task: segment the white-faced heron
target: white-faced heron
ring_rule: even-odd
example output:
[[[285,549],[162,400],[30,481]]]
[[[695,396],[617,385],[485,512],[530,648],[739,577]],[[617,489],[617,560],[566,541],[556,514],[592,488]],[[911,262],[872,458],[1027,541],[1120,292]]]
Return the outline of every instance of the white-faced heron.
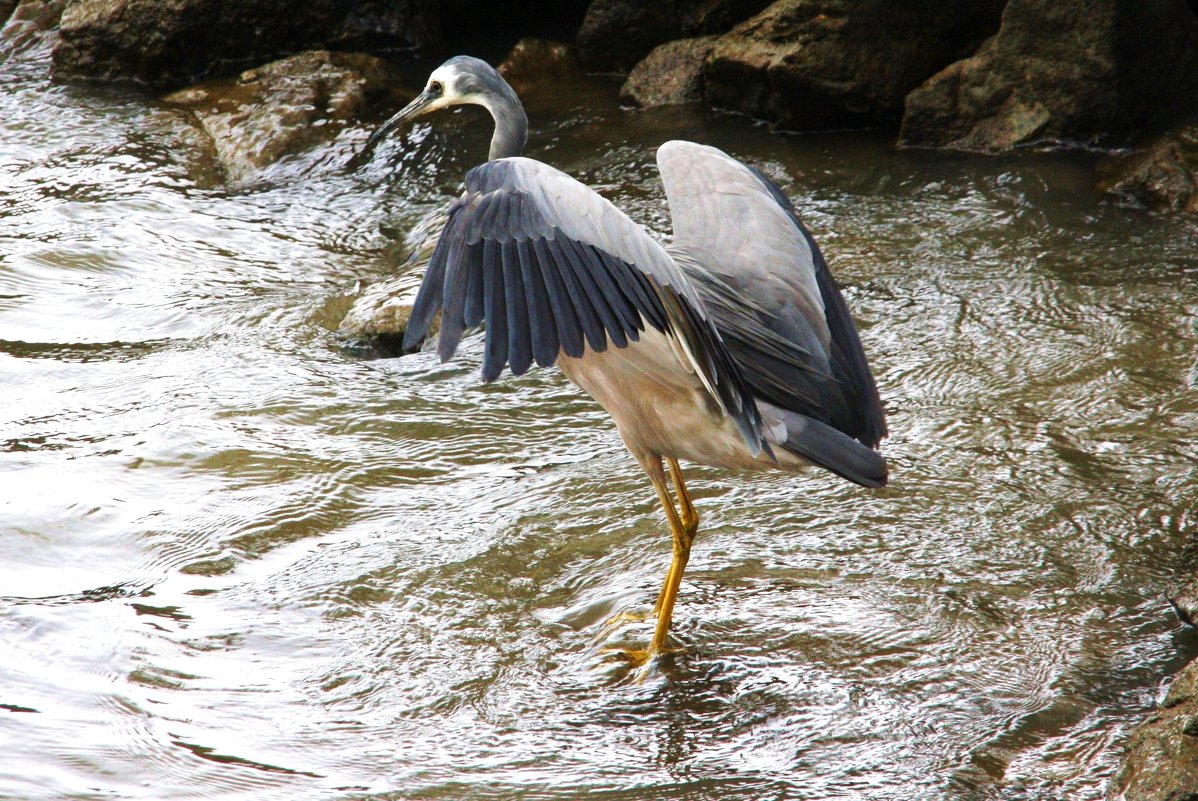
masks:
[[[781,189],[765,175],[714,148],[686,141],[665,142],[656,154],[673,221],[673,244],[663,247],[606,199],[557,169],[520,155],[526,142],[527,118],[515,91],[484,61],[459,55],[433,71],[422,93],[372,134],[363,155],[403,122],[437,109],[460,104],[481,104],[496,120],[488,161],[466,173],[464,193],[452,204],[417,295],[404,347],[419,346],[438,312],[441,319],[437,351],[443,362],[453,356],[465,330],[485,324],[482,380],[493,381],[507,365],[517,377],[536,364],[557,366],[610,413],[626,446],[651,480],[673,533],[673,560],[655,605],[656,628],[648,648],[624,652],[636,665],[650,663],[666,651],[672,611],[699,521],[685,485],[679,460],[734,469],[798,469],[814,464],[865,487],[881,487],[887,482],[887,463],[874,449],[887,431],[878,393],[848,308],[819,249]],[[667,484],[666,465],[678,499],[675,506]]]

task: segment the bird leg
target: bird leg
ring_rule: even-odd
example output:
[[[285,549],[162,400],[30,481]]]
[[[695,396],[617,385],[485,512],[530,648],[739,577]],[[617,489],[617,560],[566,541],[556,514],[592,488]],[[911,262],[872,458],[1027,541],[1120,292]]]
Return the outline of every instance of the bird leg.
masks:
[[[666,457],[670,473],[678,499],[679,512],[678,517],[679,526],[675,527],[671,521],[674,553],[671,566],[654,606],[654,615],[659,616],[666,600],[671,583],[680,583],[682,573],[689,559],[691,545],[698,528],[699,518],[687,491],[679,463],[672,457]],[[674,576],[676,570],[678,574],[677,580]],[[672,509],[672,503],[668,508]]]
[[[676,650],[666,647],[666,641],[672,620],[672,613],[698,524],[698,516],[686,490],[678,463],[675,459],[667,457],[673,482],[678,495],[681,513],[676,509],[659,462],[656,471],[648,471],[671,530],[673,543],[671,565],[654,607],[654,613],[657,617],[656,627],[648,649],[624,651],[625,656],[636,665],[644,665],[664,653]]]
[[[666,457],[673,483],[679,500],[680,516],[684,529],[688,532],[692,540],[698,528],[699,518],[690,497],[683,478],[681,468],[677,460],[672,457]]]

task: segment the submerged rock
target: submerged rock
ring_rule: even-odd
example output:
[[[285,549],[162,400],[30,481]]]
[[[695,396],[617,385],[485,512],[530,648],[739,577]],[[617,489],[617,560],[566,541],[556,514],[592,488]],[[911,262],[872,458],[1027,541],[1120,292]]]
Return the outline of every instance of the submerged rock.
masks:
[[[56,77],[89,80],[132,80],[160,86],[182,85],[210,74],[312,48],[370,49],[432,46],[440,41],[439,3],[434,0],[221,0],[75,0],[63,13],[59,41],[52,54]]]
[[[1107,157],[1099,165],[1098,191],[1121,200],[1133,200],[1153,209],[1172,209],[1198,213],[1198,125],[1189,125],[1163,136],[1130,154]],[[1192,558],[1187,582],[1178,587],[1174,600],[1188,617],[1187,623],[1198,618],[1198,579],[1194,574],[1198,564],[1198,558]]]
[[[410,320],[417,290],[447,218],[447,207],[427,215],[407,236],[405,245],[410,254],[393,276],[366,287],[357,297],[339,325],[337,333],[348,342],[350,349],[372,356],[398,356],[410,351],[403,351],[402,342]],[[429,336],[435,335],[439,329],[439,316],[430,325]]]
[[[702,101],[703,97],[703,66],[718,37],[707,36],[673,41],[659,46],[634,68],[620,90],[620,101],[643,107],[651,107]]]
[[[1166,595],[1182,622],[1192,627],[1198,628],[1198,536],[1192,534],[1186,543]],[[1194,169],[1198,170],[1198,164],[1194,164]]]
[[[351,349],[364,355],[386,357],[404,355],[402,341],[410,320],[418,287],[413,285],[410,278],[400,276],[371,285],[362,290],[341,322],[337,333],[348,342]]]
[[[1000,31],[975,54],[943,69],[907,97],[899,144],[994,152],[1045,139],[1087,140],[1108,132],[1128,131],[1172,117],[1178,118],[1198,107],[1198,18],[1183,0],[1011,0],[1003,13]]]
[[[706,62],[704,76],[707,98],[714,105],[772,121],[786,129],[801,130],[894,126],[901,120],[905,95],[946,65],[968,53],[996,29],[1005,0],[975,0],[949,4],[935,0],[895,3],[885,0],[781,0],[719,38]]]
[[[1122,801],[1185,801],[1198,797],[1198,662],[1191,662],[1177,675],[1161,707],[1134,732],[1127,745],[1120,769],[1108,788],[1107,798]]]
[[[57,40],[57,33],[60,19],[66,6],[66,0],[22,0],[18,3],[0,3],[0,20],[4,26],[0,30],[0,61],[18,57],[41,57],[49,52]]]
[[[643,59],[656,46],[680,38],[722,33],[766,7],[770,0],[666,0],[662,2],[645,2],[641,0],[594,0],[589,6],[577,36],[577,44],[583,64],[590,70],[608,72],[626,72]]]
[[[210,139],[216,159],[230,183],[241,184],[252,180],[259,171],[285,156],[333,139],[337,133],[366,107],[368,101],[388,92],[395,78],[386,62],[371,55],[314,51],[296,55],[245,72],[235,80],[217,80],[165,95],[164,102],[188,112]]]

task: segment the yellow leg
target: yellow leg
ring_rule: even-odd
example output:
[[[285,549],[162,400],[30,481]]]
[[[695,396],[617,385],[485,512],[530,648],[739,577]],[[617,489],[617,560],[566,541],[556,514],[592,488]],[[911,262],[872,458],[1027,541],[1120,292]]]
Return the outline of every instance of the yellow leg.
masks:
[[[667,595],[667,588],[673,583],[680,583],[682,573],[689,558],[690,548],[698,528],[699,519],[683,480],[681,469],[676,459],[668,456],[666,459],[678,499],[680,510],[678,517],[682,534],[682,555],[680,561],[679,556],[680,544],[678,530],[672,526],[674,545],[674,557],[669,571],[654,606],[654,615],[659,615]],[[675,581],[674,572],[679,573]]]
[[[683,479],[681,468],[677,460],[672,457],[667,457],[671,477],[679,500],[680,518],[683,526],[692,540],[698,528],[699,518],[690,497]]]
[[[653,637],[648,648],[643,650],[629,650],[622,652],[635,665],[645,665],[664,653],[674,650],[667,647],[666,642],[672,619],[672,613],[698,524],[698,518],[682,480],[681,470],[676,460],[668,458],[671,476],[678,494],[681,513],[675,508],[659,463],[656,471],[648,471],[669,524],[673,542],[672,562],[654,608],[657,619]]]

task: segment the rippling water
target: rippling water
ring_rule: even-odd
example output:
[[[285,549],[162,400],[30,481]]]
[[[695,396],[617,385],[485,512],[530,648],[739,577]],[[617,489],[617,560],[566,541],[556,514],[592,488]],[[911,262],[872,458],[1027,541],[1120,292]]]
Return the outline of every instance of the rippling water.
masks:
[[[1091,799],[1100,797],[1127,736],[1171,674],[1198,649],[1161,595],[1193,518],[1198,419],[1198,228],[1190,221],[1102,204],[1090,192],[1090,156],[1052,154],[988,160],[892,151],[880,135],[775,136],[745,120],[686,110],[621,112],[601,83],[530,96],[530,153],[581,177],[658,233],[669,229],[652,150],[674,136],[714,143],[766,170],[792,194],[830,258],[858,320],[890,416],[893,486],[869,493],[825,474],[744,476],[693,468],[703,526],[674,618],[686,652],[666,662],[659,679],[637,686],[599,652],[604,644],[648,638],[647,625],[604,640],[601,623],[616,610],[647,610],[668,564],[668,538],[652,492],[602,412],[552,370],[482,386],[477,338],[448,366],[429,355],[365,362],[344,354],[333,331],[359,280],[386,277],[397,260],[387,229],[405,231],[446,200],[487,146],[486,118],[469,110],[395,141],[356,174],[341,167],[367,134],[364,126],[269,170],[252,189],[213,189],[184,121],[142,95],[49,85],[43,62],[0,64],[0,754],[0,797],[25,799],[638,798],[701,799]]]

